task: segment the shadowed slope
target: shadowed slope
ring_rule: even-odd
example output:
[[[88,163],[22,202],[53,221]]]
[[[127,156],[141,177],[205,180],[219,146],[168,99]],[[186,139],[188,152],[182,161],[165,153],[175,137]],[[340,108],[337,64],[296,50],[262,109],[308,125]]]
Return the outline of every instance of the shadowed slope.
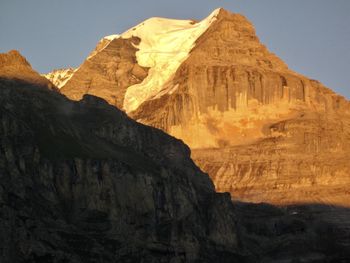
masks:
[[[0,78],[0,204],[1,208],[0,227],[1,236],[0,247],[2,262],[139,262],[143,260],[150,262],[169,262],[173,260],[180,262],[231,262],[242,258],[238,252],[235,221],[229,195],[216,194],[209,178],[196,167],[190,158],[190,152],[187,146],[159,130],[139,124],[129,118],[122,112],[98,98],[86,95],[80,102],[72,102],[60,94],[27,82]]]

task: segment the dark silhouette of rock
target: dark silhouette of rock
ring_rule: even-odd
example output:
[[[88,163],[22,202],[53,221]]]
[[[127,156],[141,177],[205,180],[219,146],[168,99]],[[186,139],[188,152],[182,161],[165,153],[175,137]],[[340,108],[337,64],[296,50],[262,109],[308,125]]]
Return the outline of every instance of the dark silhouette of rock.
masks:
[[[78,102],[71,101],[59,93],[22,81],[0,78],[0,231],[1,235],[0,248],[1,263],[26,262],[228,262],[241,261],[245,252],[240,249],[237,238],[235,220],[229,194],[216,194],[213,185],[208,176],[199,170],[191,160],[189,148],[180,141],[159,130],[136,123],[123,113],[100,98],[86,95]]]

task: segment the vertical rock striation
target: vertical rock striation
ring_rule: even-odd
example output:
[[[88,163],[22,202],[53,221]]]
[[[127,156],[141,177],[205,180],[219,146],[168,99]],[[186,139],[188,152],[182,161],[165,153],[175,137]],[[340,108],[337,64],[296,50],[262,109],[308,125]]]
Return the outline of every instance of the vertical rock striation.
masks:
[[[103,98],[113,105],[125,105],[124,97],[128,94],[127,101],[142,102],[134,111],[124,108],[131,117],[140,122],[158,128],[184,141],[193,151],[192,156],[197,164],[212,177],[218,191],[229,191],[235,199],[258,202],[271,202],[281,204],[307,202],[320,202],[350,205],[348,196],[350,160],[349,155],[349,137],[350,103],[315,80],[310,79],[289,69],[283,61],[267,49],[257,38],[254,27],[244,16],[231,13],[223,9],[218,9],[201,22],[172,20],[159,18],[150,19],[127,31],[127,35],[103,40],[81,67],[81,74],[74,75],[60,91],[73,99],[80,99],[83,94],[93,94]],[[165,80],[161,78],[162,72],[161,66],[169,62],[162,56],[177,57],[169,50],[168,39],[177,38],[173,53],[181,53],[181,63],[171,73],[168,67],[165,75],[169,77]],[[152,65],[150,72],[135,79],[128,73],[131,67],[140,69],[137,59],[147,55]],[[111,81],[110,75],[105,69],[108,61],[126,60],[132,63],[111,68],[112,75],[118,73],[120,68],[126,69],[116,79],[122,83]],[[187,32],[200,27],[201,31],[194,31],[196,38],[188,50]],[[156,93],[144,100],[146,91],[136,93],[138,89],[148,88],[150,83],[154,83],[150,90]],[[130,45],[132,34],[140,36],[136,44]],[[156,38],[152,38],[152,29]],[[154,50],[152,44],[155,39]]]
[[[164,89],[162,94],[145,102],[130,115],[140,122],[162,129],[187,143],[193,150],[192,156],[197,164],[211,176],[218,191],[229,191],[234,198],[246,201],[269,202],[280,204],[315,202],[349,205],[349,181],[350,161],[349,156],[350,104],[347,100],[328,89],[317,81],[309,79],[288,69],[284,63],[261,44],[255,34],[253,26],[242,16],[222,10],[213,24],[197,41],[188,58],[179,68],[174,76]]]

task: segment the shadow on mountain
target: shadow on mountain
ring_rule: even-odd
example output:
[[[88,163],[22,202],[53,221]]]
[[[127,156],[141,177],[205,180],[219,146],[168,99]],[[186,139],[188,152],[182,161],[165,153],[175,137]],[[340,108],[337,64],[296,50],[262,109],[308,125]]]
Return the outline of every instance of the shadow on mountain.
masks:
[[[279,207],[263,203],[257,204],[234,201],[234,209],[238,219],[237,224],[240,231],[239,235],[242,243],[242,247],[248,247],[256,262],[350,262],[350,208],[330,205],[318,204],[302,204],[283,206]]]

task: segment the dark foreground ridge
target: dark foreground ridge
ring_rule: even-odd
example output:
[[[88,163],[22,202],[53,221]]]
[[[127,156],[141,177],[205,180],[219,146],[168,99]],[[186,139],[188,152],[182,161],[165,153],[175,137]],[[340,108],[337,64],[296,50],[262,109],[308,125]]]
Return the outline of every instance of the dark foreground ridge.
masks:
[[[100,99],[86,95],[80,102],[73,102],[56,92],[18,80],[0,79],[0,204],[1,208],[0,225],[1,240],[0,244],[1,262],[171,262],[232,262],[241,258],[244,253],[239,247],[234,215],[229,195],[215,193],[213,185],[208,176],[200,171],[190,159],[190,151],[186,145],[159,130],[136,123],[119,110]]]

